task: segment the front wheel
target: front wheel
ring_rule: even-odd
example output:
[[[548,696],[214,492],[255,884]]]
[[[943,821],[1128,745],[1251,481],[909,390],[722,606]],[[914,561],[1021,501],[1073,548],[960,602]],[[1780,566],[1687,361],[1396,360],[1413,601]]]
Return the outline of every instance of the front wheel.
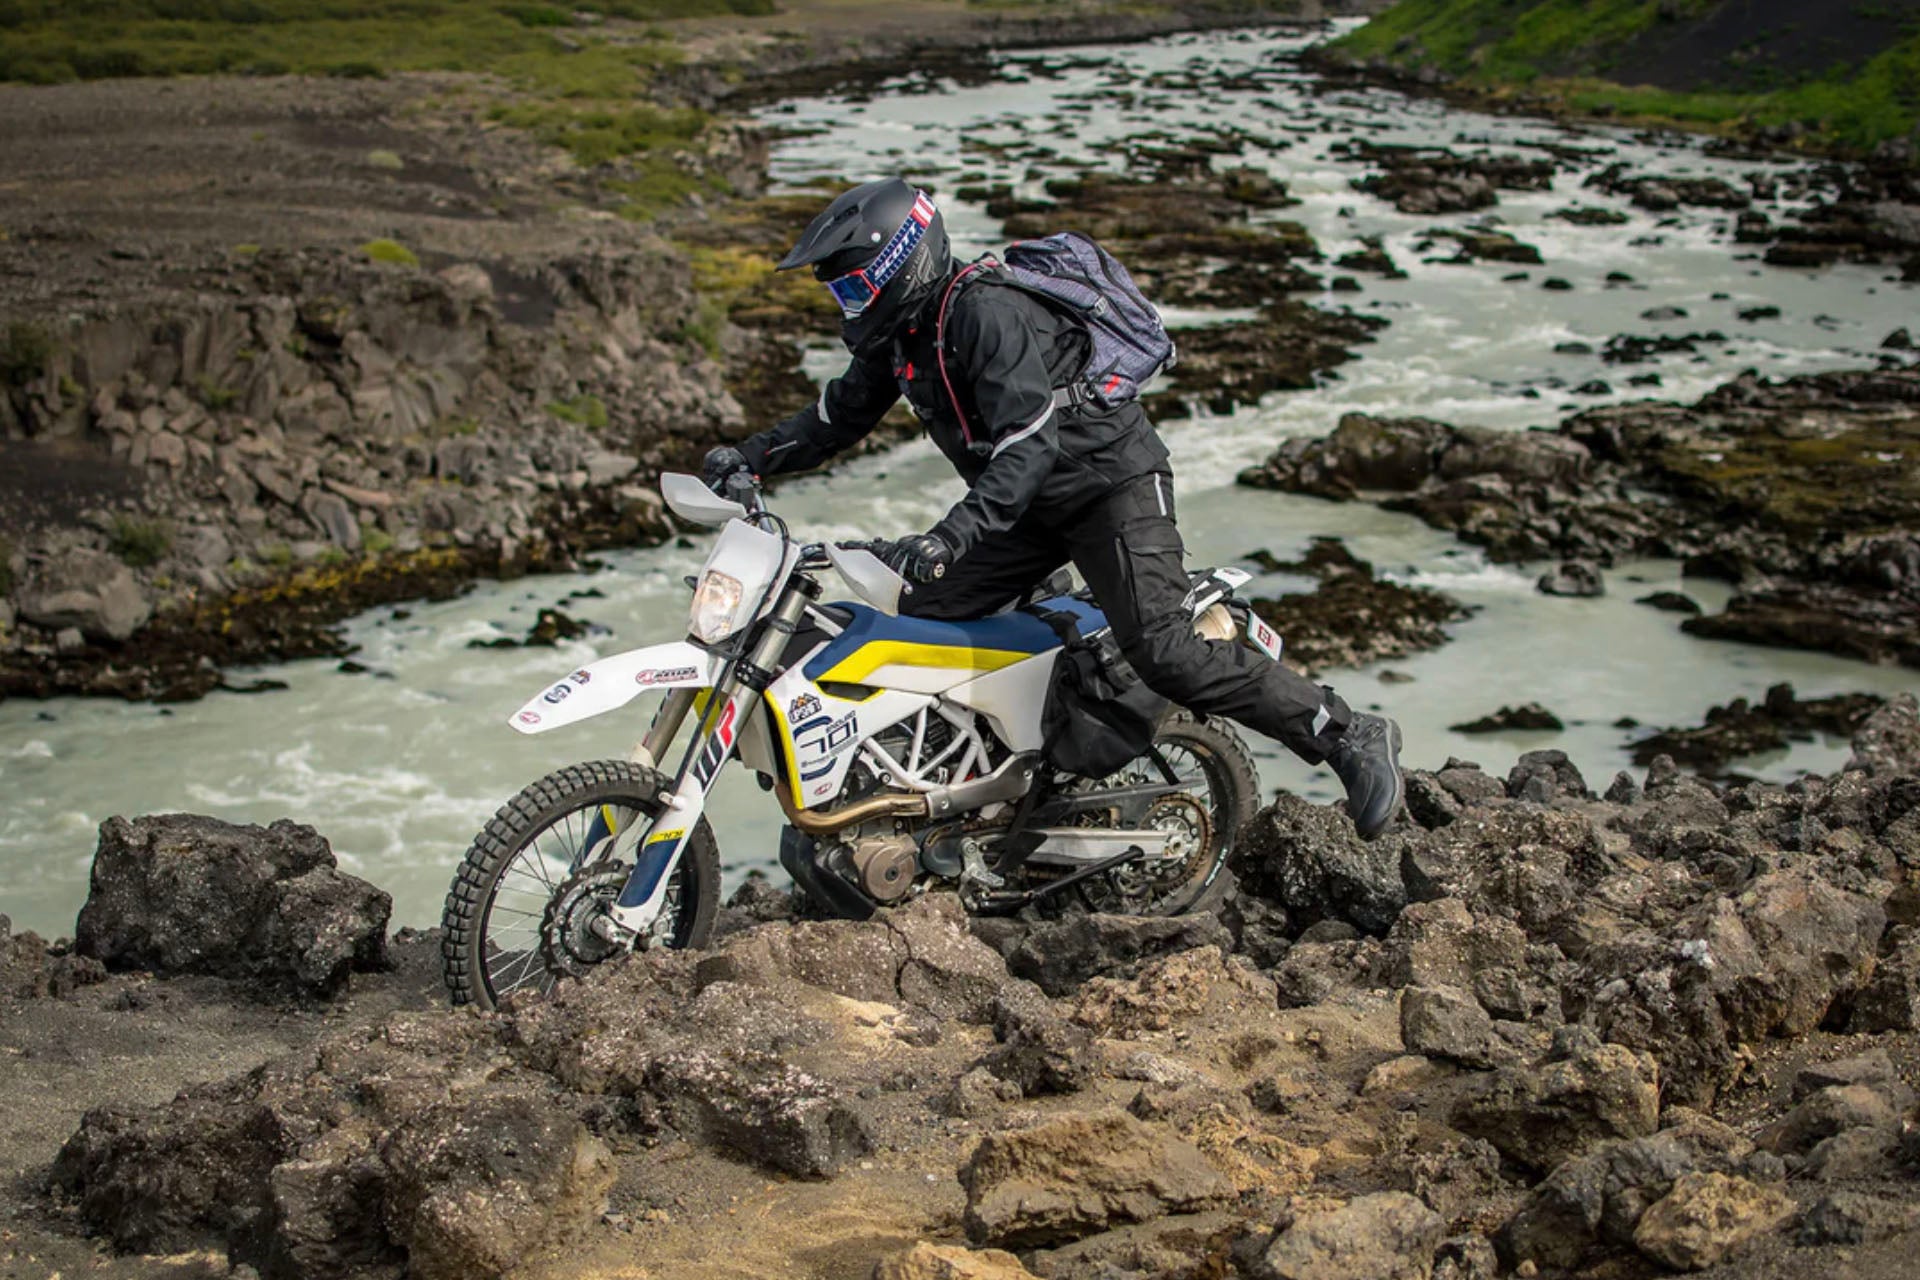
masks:
[[[615,837],[637,823],[649,823],[664,807],[667,785],[657,772],[622,760],[571,765],[534,782],[501,807],[470,846],[451,886],[443,914],[443,973],[454,1003],[493,1009],[510,993],[550,991],[560,976],[575,975],[624,949],[600,942],[589,926],[624,881],[624,867],[604,861]],[[704,817],[696,824],[668,885],[666,902],[648,940],[650,944],[695,949],[707,941],[720,900],[718,845]]]
[[[1208,910],[1218,905],[1228,881],[1220,874],[1241,832],[1259,806],[1258,770],[1246,745],[1227,723],[1218,719],[1202,720],[1181,710],[1167,717],[1155,734],[1152,751],[1098,784],[1099,788],[1175,782],[1181,791],[1154,803],[1144,824],[1173,832],[1185,842],[1179,856],[1147,862],[1136,861],[1087,880],[1078,887],[1083,902],[1092,910],[1124,914],[1172,916]]]

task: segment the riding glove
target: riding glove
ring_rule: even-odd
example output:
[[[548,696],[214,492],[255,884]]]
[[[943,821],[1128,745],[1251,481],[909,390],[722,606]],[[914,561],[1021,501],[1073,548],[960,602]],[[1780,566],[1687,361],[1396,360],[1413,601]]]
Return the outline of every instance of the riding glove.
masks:
[[[727,481],[736,474],[743,473],[751,474],[751,467],[745,455],[731,444],[714,447],[704,457],[702,479],[715,493],[724,495]]]
[[[917,534],[881,544],[876,550],[882,561],[892,570],[911,583],[923,584],[931,582],[943,576],[954,557],[953,548],[933,534]]]

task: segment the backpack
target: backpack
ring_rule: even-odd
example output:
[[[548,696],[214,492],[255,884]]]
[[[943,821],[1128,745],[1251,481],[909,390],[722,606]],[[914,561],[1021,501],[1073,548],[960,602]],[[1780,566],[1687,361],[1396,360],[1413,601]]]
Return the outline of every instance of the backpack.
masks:
[[[1035,608],[1036,612],[1064,641],[1054,667],[1042,714],[1042,755],[1055,770],[1075,777],[1098,780],[1106,777],[1147,752],[1170,702],[1151,690],[1126,661],[1109,629],[1103,627],[1090,635],[1081,635],[1072,613]]]
[[[942,381],[968,444],[973,444],[970,428],[946,367],[945,323],[952,298],[960,283],[977,271],[1048,302],[1079,320],[1090,336],[1092,347],[1086,366],[1070,386],[1056,389],[1056,404],[1069,405],[1093,402],[1110,408],[1138,397],[1145,382],[1176,361],[1176,347],[1156,309],[1144,296],[1124,266],[1089,236],[1067,231],[1009,246],[1004,263],[988,254],[961,270],[949,284],[937,312],[935,346]]]

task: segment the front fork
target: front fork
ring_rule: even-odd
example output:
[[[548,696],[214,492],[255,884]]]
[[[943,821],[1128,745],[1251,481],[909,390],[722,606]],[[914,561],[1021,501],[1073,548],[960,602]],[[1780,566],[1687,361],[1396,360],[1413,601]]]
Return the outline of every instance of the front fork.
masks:
[[[734,755],[738,734],[791,638],[810,598],[803,579],[789,584],[749,653],[729,664],[714,688],[712,701],[680,767],[675,784],[658,816],[646,827],[636,823],[616,839],[611,856],[622,861],[637,852],[631,873],[609,913],[621,936],[636,941],[650,933],[663,908],[672,876],[724,764]],[[672,691],[639,749],[650,763],[665,751],[694,703],[695,690]]]

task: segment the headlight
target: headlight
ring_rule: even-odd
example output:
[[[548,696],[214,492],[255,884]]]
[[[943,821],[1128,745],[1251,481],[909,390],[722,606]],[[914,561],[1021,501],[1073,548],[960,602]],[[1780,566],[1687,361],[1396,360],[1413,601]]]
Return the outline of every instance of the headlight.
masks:
[[[725,639],[739,627],[738,615],[742,601],[743,593],[741,581],[729,575],[710,568],[703,576],[695,592],[692,604],[690,628],[694,638],[704,643],[713,644]]]

